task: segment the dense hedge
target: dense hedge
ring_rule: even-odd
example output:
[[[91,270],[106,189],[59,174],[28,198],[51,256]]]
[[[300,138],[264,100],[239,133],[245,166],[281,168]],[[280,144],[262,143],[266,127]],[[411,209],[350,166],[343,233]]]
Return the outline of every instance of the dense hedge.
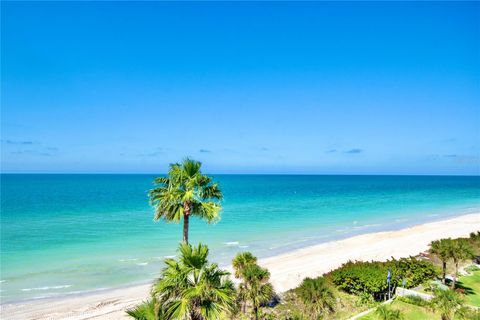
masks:
[[[374,261],[370,262],[350,261],[344,264],[339,268],[333,271],[328,275],[336,286],[349,293],[357,294],[366,293],[370,294],[379,299],[379,294],[386,292],[388,288],[386,279],[389,268],[391,271],[391,289],[403,285],[403,280],[407,288],[415,287],[435,277],[437,273],[436,268],[429,262],[410,257],[397,260],[394,259],[386,262],[382,262]]]

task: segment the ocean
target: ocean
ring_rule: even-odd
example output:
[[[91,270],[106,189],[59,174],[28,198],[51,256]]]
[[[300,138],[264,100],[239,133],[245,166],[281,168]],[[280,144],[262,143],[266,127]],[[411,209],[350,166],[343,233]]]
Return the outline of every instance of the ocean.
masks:
[[[177,246],[182,237],[181,225],[153,221],[153,211],[148,202],[147,192],[152,186],[154,175],[126,174],[122,175],[28,174],[1,174],[1,239],[0,243],[1,263],[1,303],[33,299],[63,296],[148,282],[158,276],[165,257],[175,256]],[[344,238],[363,233],[404,228],[413,225],[468,213],[480,212],[480,177],[444,176],[249,175],[215,175],[224,193],[222,217],[218,223],[211,225],[194,219],[190,226],[190,241],[194,244],[201,242],[209,246],[211,253],[210,260],[227,266],[236,252],[247,250],[259,257],[266,257],[318,243]]]

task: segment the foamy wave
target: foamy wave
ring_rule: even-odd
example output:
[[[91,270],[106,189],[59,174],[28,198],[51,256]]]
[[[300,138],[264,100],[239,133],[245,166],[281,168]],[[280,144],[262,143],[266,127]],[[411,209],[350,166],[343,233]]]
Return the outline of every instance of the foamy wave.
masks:
[[[56,289],[61,289],[71,287],[72,285],[68,284],[70,285],[66,285],[50,286],[41,287],[31,288],[26,288],[20,290],[27,292],[30,291],[49,290]]]
[[[175,255],[167,255],[163,257],[167,259],[171,259],[175,258]]]
[[[148,262],[144,262],[140,263],[135,264],[137,265],[142,266],[148,265]]]
[[[238,247],[244,249],[250,247],[247,245],[242,245]]]
[[[239,242],[237,241],[234,241],[230,242],[225,242],[224,244],[228,246],[238,246],[239,244]]]
[[[353,228],[358,229],[373,227],[381,226],[381,224],[365,224],[367,225],[356,226]]]
[[[135,258],[130,258],[128,259],[120,259],[117,261],[123,262],[136,261],[139,259]]]

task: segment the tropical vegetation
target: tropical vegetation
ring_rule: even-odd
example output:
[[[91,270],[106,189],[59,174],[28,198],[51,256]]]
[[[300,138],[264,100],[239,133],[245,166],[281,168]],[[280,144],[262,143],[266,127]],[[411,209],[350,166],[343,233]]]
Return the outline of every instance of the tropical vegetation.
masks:
[[[316,278],[305,278],[300,285],[295,290],[297,295],[300,299],[302,301],[304,313],[306,315],[311,319],[317,319],[327,313],[334,312],[337,304],[336,297],[333,290],[324,277],[318,277]]]
[[[189,220],[191,216],[196,216],[210,223],[217,221],[221,210],[220,200],[222,199],[222,193],[218,183],[214,183],[211,177],[202,174],[201,169],[201,162],[186,158],[182,163],[171,164],[167,177],[159,177],[154,180],[156,187],[149,191],[150,202],[155,209],[154,220],[158,220],[162,219],[168,222],[172,222],[179,223],[183,218],[183,242],[188,243]]]
[[[251,313],[254,319],[259,319],[261,312],[261,307],[268,302],[274,297],[274,293],[273,286],[269,283],[270,275],[268,270],[259,266],[257,263],[257,259],[250,252],[244,252],[236,255],[233,261],[233,265],[236,277],[241,280],[238,289],[238,299],[242,306],[242,311],[246,312],[247,305],[250,304],[251,308]]]
[[[183,241],[179,246],[177,259],[167,258],[159,278],[153,286],[150,298],[126,312],[129,316],[141,320],[172,320],[255,319],[311,320],[316,319],[344,319],[374,306],[375,311],[361,318],[387,320],[410,319],[435,319],[450,320],[457,319],[480,320],[480,313],[464,303],[468,302],[472,305],[480,304],[480,270],[470,268],[471,275],[461,277],[458,283],[456,277],[463,262],[480,253],[480,232],[472,233],[469,238],[451,239],[442,239],[431,243],[429,260],[413,257],[383,261],[349,261],[338,268],[320,277],[304,279],[299,286],[284,293],[280,299],[276,294],[270,281],[270,272],[259,265],[256,257],[250,252],[239,252],[232,261],[234,276],[239,280],[236,287],[230,279],[230,273],[208,260],[209,248],[201,243],[194,247],[188,243],[189,220],[192,215],[211,223],[218,220],[221,206],[222,193],[217,183],[201,172],[201,163],[187,158],[181,163],[172,164],[167,176],[154,179],[156,186],[149,193],[150,201],[155,211],[154,219],[179,223],[183,220]],[[433,297],[429,302],[418,296],[396,297],[391,304],[380,304],[400,285],[407,288],[433,287]],[[440,272],[442,283],[446,282],[447,274],[453,267],[454,273],[451,290],[435,279],[436,285],[431,284]],[[388,284],[386,274],[390,275]]]

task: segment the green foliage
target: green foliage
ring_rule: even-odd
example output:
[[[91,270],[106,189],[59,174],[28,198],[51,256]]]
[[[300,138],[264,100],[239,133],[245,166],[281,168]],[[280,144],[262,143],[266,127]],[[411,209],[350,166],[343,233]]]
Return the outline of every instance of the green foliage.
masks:
[[[368,262],[354,262],[350,261],[333,271],[329,274],[334,284],[346,292],[359,295],[365,293],[378,296],[381,293],[385,292],[388,288],[386,278],[389,268],[391,271],[391,288],[394,288],[405,280],[407,288],[414,287],[434,277],[437,273],[434,266],[429,262],[410,257],[397,260],[394,259],[386,262],[380,262],[376,261]]]
[[[242,312],[246,312],[247,303],[250,303],[252,307],[252,313],[256,320],[261,314],[261,306],[271,300],[275,294],[272,286],[269,282],[270,274],[268,270],[257,265],[257,258],[249,252],[243,252],[236,255],[232,262],[235,273],[235,277],[242,280],[238,288],[238,299],[242,306]]]
[[[398,320],[403,319],[403,316],[400,310],[394,309],[384,304],[383,304],[379,306],[378,306],[375,312],[379,319],[384,320]]]
[[[365,292],[372,295],[373,294],[385,291],[387,287],[386,277],[388,269],[387,264],[382,262],[359,262],[361,261],[354,262],[350,261],[330,273],[331,278],[334,284],[338,286],[341,289],[349,293],[358,294]]]
[[[468,237],[468,241],[471,246],[473,250],[474,255],[479,256],[480,256],[480,231],[476,231],[478,232],[473,232],[471,233],[469,239]]]
[[[154,286],[152,294],[159,302],[162,306],[166,319],[219,319],[221,315],[231,313],[235,308],[235,289],[233,284],[228,277],[229,273],[218,268],[217,264],[212,264],[207,261],[209,250],[205,245],[200,244],[196,247],[186,244],[181,244],[179,248],[180,254],[178,260],[170,259],[165,260],[166,267],[162,270],[161,277]]]
[[[468,267],[464,269],[468,272],[471,273],[476,271],[480,271],[480,268],[479,267],[475,265],[470,265],[472,266],[468,266]]]
[[[359,294],[359,298],[357,302],[357,305],[360,306],[370,306],[374,304],[375,302],[375,301],[371,294],[370,294],[366,292],[363,292]]]
[[[137,320],[160,320],[165,319],[162,314],[162,311],[158,303],[157,299],[154,297],[150,300],[145,301],[133,308],[126,311],[129,316]]]
[[[308,315],[312,319],[316,319],[326,313],[334,312],[336,305],[336,298],[332,289],[324,277],[318,277],[314,279],[308,278],[304,279],[300,286],[295,289],[296,294],[300,298],[304,305],[305,315]]]
[[[432,310],[438,311],[441,314],[442,320],[452,320],[455,315],[462,316],[464,309],[464,300],[459,294],[452,290],[448,289],[447,290],[437,289],[434,293],[434,298],[430,301]]]
[[[464,306],[464,310],[462,311],[462,315],[464,319],[469,320],[480,320],[480,310],[476,309],[477,310],[466,308]]]
[[[419,296],[413,295],[406,295],[408,296],[401,297],[397,297],[398,300],[401,301],[411,304],[423,307],[429,306],[429,301],[428,301],[424,299]]]
[[[159,177],[154,180],[156,187],[149,191],[150,202],[153,206],[155,210],[154,220],[158,220],[163,219],[168,222],[172,222],[179,223],[183,218],[184,224],[184,242],[188,243],[188,220],[191,215],[196,216],[210,223],[214,222],[218,220],[221,207],[218,201],[222,199],[222,193],[217,183],[213,183],[211,177],[201,174],[201,163],[187,158],[182,164],[176,163],[170,165],[170,169],[167,177]]]
[[[242,278],[242,274],[247,266],[252,264],[256,264],[257,263],[257,259],[252,253],[248,252],[241,252],[236,255],[233,260],[232,263],[233,268],[235,272],[235,277],[238,278]]]
[[[410,288],[415,287],[429,280],[433,279],[437,275],[437,271],[434,265],[430,262],[422,260],[417,259],[413,257],[407,258],[402,258],[398,260],[392,260],[391,264],[392,264],[391,268],[394,270],[399,284],[402,284],[403,280],[406,282],[405,287]]]

